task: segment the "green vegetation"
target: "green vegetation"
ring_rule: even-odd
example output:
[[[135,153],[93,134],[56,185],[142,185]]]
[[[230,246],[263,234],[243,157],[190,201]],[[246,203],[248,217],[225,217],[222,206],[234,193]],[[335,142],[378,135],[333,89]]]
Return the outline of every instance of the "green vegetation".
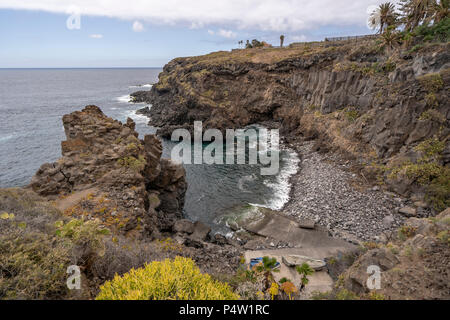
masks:
[[[382,41],[385,47],[392,48],[403,42],[407,44],[415,43],[413,48],[408,52],[413,53],[424,46],[416,43],[417,41],[428,42],[434,41],[441,42],[448,42],[450,33],[449,0],[401,0],[400,14],[396,12],[394,5],[389,2],[379,5],[372,13],[369,20],[370,25],[373,29],[377,29],[381,36]],[[398,31],[397,26],[404,25],[403,31]]]
[[[266,256],[264,256],[262,262],[254,267],[257,272],[263,272],[272,271],[276,272],[280,271],[276,269],[272,269],[276,266],[277,263],[277,260],[274,258],[270,258]]]
[[[189,300],[236,300],[240,297],[232,292],[231,288],[226,284],[212,280],[209,275],[201,273],[194,261],[188,258],[177,257],[173,260],[167,259],[163,261],[154,261],[142,268],[136,270],[132,269],[121,277],[117,276],[112,280],[105,283],[101,288],[96,300],[162,300],[166,299]]]
[[[144,169],[146,164],[146,160],[144,156],[140,155],[137,160],[136,158],[132,156],[122,158],[118,160],[117,161],[118,165],[122,167],[130,168],[133,170],[138,172]]]
[[[414,236],[415,235],[417,230],[415,227],[405,225],[400,228],[399,227],[398,234],[399,238],[403,241]]]
[[[425,121],[429,120],[430,121],[434,121],[438,123],[442,124],[446,122],[446,118],[443,114],[438,111],[434,109],[430,109],[428,110],[423,112],[418,119],[421,121]]]
[[[385,296],[383,294],[379,293],[378,293],[375,291],[371,291],[368,296],[369,300],[386,300]]]
[[[388,176],[389,179],[397,179],[400,175],[404,175],[425,188],[427,192],[426,199],[438,212],[450,206],[450,167],[441,165],[440,158],[445,146],[445,140],[440,140],[436,137],[420,142],[420,144],[414,149],[421,153],[421,158],[415,162],[407,161],[399,165],[386,169],[390,172]]]
[[[353,122],[360,117],[360,114],[356,107],[353,107],[349,106],[344,110],[344,114],[346,118],[349,122]]]
[[[129,143],[126,147],[127,150],[131,152],[135,152],[138,151],[138,148],[136,144],[134,143]]]
[[[450,245],[450,234],[448,230],[443,230],[445,231],[442,231],[437,234],[437,238],[443,243]]]
[[[353,292],[346,289],[340,289],[336,294],[336,300],[359,300],[359,297],[354,293]]]
[[[311,297],[314,300],[359,300],[360,298],[353,292],[343,288],[342,289],[330,291],[328,292],[314,292]]]
[[[31,192],[18,189],[2,189],[0,193],[0,209],[2,219],[0,219],[0,299],[58,299],[67,297],[69,293],[66,284],[68,266],[73,265],[85,266],[87,262],[92,263],[94,257],[100,256],[104,251],[103,236],[109,232],[95,221],[72,220],[68,221],[50,204]]]
[[[303,287],[307,285],[309,281],[308,276],[314,274],[314,269],[311,268],[307,263],[303,263],[301,266],[297,266],[296,269],[297,272],[302,276],[301,280],[302,286]]]
[[[443,88],[444,83],[441,75],[437,73],[433,73],[435,74],[428,74],[423,76],[419,78],[419,80],[422,85],[427,92],[425,99],[427,103],[430,107],[436,107],[439,105],[438,100],[436,96],[436,94],[439,90]]]
[[[427,27],[433,21],[436,25],[448,18],[449,14],[449,0],[401,0],[401,4],[400,8],[401,14],[400,18],[398,22],[405,24],[405,30],[409,31],[414,30],[419,26],[423,26]]]
[[[448,42],[450,39],[450,18],[447,17],[441,21],[431,26],[425,25],[418,26],[413,32],[413,36],[420,37],[426,42],[437,41],[444,42]]]

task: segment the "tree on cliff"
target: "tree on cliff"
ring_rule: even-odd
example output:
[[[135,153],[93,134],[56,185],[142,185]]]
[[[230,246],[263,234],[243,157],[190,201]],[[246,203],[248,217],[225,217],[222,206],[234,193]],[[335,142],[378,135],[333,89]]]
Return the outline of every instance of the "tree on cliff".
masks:
[[[284,42],[285,36],[283,35],[281,35],[280,38],[280,46],[282,49]]]
[[[433,6],[432,11],[432,15],[434,23],[437,23],[449,17],[449,5],[450,1],[448,0],[441,0],[436,2]]]
[[[446,3],[448,12],[448,0],[440,0],[439,2],[436,0],[401,0],[401,5],[400,10],[402,13],[403,18],[402,21],[405,25],[405,30],[411,31],[415,28],[421,24],[428,25],[433,19],[434,14],[432,13],[437,10],[435,9],[443,5],[444,9]]]
[[[380,34],[382,33],[390,27],[397,25],[398,15],[395,11],[395,7],[392,3],[388,2],[379,5],[371,14],[369,20],[370,27],[373,29],[377,29]]]

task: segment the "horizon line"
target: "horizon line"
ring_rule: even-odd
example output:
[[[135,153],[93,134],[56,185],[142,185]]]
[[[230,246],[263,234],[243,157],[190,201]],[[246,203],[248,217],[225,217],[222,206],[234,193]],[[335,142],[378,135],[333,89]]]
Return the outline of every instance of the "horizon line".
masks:
[[[162,66],[158,67],[0,67],[0,70],[4,70],[31,69],[161,69],[164,67]]]

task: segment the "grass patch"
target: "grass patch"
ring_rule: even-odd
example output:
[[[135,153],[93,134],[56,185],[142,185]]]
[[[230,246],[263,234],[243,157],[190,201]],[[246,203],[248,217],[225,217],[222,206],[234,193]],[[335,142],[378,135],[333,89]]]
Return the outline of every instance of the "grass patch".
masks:
[[[142,171],[145,167],[146,163],[146,159],[143,155],[139,155],[138,159],[132,156],[122,158],[117,160],[117,162],[119,166],[129,168],[137,172]]]

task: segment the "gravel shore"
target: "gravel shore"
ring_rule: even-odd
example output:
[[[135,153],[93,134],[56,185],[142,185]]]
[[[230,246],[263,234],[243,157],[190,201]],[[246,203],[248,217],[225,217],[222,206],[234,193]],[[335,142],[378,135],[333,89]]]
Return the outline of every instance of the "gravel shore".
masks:
[[[369,186],[356,174],[350,171],[350,162],[342,159],[337,154],[331,153],[323,154],[313,151],[314,142],[308,141],[291,145],[298,153],[301,159],[301,163],[298,173],[291,178],[292,187],[290,200],[283,209],[283,213],[298,220],[307,219],[315,221],[317,225],[327,228],[332,236],[340,238],[356,243],[363,241],[380,241],[397,229],[403,224],[405,217],[398,213],[398,209],[406,205],[408,201],[388,192],[384,192],[378,187]]]

